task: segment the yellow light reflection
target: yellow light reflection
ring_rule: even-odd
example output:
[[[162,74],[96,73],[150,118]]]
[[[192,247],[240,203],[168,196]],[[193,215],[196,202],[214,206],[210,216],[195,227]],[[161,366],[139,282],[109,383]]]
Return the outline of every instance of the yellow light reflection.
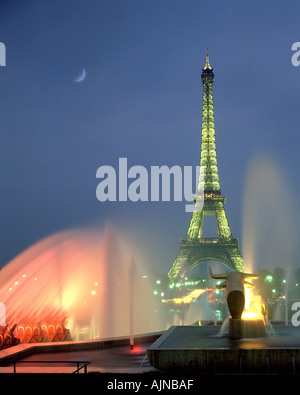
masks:
[[[256,320],[260,319],[264,321],[264,325],[268,327],[268,309],[266,305],[266,303],[263,299],[261,295],[253,295],[252,288],[245,287],[245,307],[242,315],[242,319],[251,320]]]
[[[205,289],[194,289],[188,294],[182,297],[179,297],[171,299],[162,299],[162,302],[165,303],[172,303],[179,304],[183,303],[187,304],[192,302],[193,300],[197,299],[205,292],[211,290]]]

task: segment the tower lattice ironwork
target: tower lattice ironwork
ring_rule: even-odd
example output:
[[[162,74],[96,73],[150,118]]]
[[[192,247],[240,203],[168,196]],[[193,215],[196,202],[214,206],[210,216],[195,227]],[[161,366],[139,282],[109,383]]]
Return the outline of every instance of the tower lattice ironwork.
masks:
[[[201,143],[200,175],[199,178],[198,191],[194,200],[194,209],[188,230],[185,238],[180,241],[180,251],[171,268],[168,275],[171,282],[179,281],[185,277],[189,271],[199,264],[206,261],[215,261],[223,263],[232,270],[243,271],[244,263],[239,247],[238,239],[233,238],[228,222],[224,208],[225,198],[221,193],[218,171],[216,150],[214,117],[212,88],[214,80],[214,71],[209,62],[208,52],[207,50],[206,60],[206,64],[202,71],[201,79],[203,84],[202,138]],[[213,215],[216,219],[217,228],[219,237],[215,238],[202,238],[204,219],[206,215]],[[201,199],[201,210],[199,203]]]

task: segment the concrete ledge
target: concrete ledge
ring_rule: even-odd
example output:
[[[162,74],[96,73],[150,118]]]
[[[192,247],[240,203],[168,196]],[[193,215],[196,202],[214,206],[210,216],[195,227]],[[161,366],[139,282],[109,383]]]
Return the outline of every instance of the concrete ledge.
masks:
[[[5,366],[15,361],[23,358],[29,355],[39,353],[47,353],[67,351],[75,351],[97,349],[115,347],[123,345],[130,345],[130,337],[121,337],[119,338],[111,338],[99,340],[71,341],[38,343],[20,344],[0,351],[0,366]],[[137,344],[154,341],[161,336],[162,332],[153,333],[138,335],[134,336],[134,343]]]

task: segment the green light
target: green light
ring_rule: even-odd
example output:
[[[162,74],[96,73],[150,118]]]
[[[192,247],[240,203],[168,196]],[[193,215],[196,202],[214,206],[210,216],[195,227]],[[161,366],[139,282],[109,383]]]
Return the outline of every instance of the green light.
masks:
[[[269,282],[270,282],[274,279],[273,278],[271,275],[267,275],[269,276],[266,276],[266,280]]]
[[[277,291],[274,289],[272,289],[272,293],[275,293]]]
[[[158,293],[158,291],[154,290],[153,293],[155,295],[159,294]]]
[[[158,280],[157,279],[156,284],[161,284],[161,282],[162,281]]]
[[[174,285],[173,284],[169,284],[169,288],[172,289],[173,289]]]

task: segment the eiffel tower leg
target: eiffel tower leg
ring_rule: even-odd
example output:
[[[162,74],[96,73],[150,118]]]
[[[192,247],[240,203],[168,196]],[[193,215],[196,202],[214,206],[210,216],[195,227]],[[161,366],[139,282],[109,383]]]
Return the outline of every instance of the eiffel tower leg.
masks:
[[[202,234],[204,221],[204,215],[205,217],[204,212],[205,211],[201,211],[202,215],[199,227],[198,236],[196,237],[201,238]]]
[[[239,250],[238,243],[237,246],[232,247],[227,250],[227,253],[229,257],[230,261],[231,264],[227,266],[231,268],[231,270],[235,270],[243,272],[244,270],[244,261],[241,254]]]
[[[168,273],[168,276],[171,283],[174,284],[175,281],[178,281],[184,277],[186,272],[189,271],[189,261],[188,256],[186,253],[186,251],[181,248],[177,257]]]
[[[204,216],[203,210],[199,211],[196,211],[196,209],[193,213],[189,228],[186,237],[187,239],[191,239],[200,238],[202,233]]]
[[[231,271],[243,271],[244,267],[244,262],[239,249],[238,239],[231,239],[215,241],[218,239],[183,239],[181,241],[180,250],[168,274],[171,283],[178,281],[182,281],[185,276],[195,267],[199,264],[210,260],[219,262],[226,265]]]
[[[232,236],[231,232],[223,205],[222,206],[221,208],[218,207],[215,212],[216,216],[216,220],[217,224],[218,232],[220,238],[231,238]]]

